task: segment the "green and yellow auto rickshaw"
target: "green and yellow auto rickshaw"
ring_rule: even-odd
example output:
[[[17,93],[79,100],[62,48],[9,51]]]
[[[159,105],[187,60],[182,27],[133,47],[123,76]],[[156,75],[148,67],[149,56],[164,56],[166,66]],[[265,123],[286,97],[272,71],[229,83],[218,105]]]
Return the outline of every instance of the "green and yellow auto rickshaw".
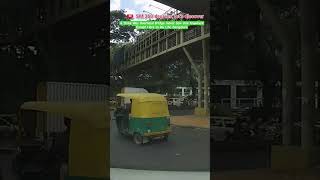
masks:
[[[18,115],[19,119],[19,131],[18,135],[19,153],[14,164],[17,171],[24,177],[45,179],[109,179],[109,120],[110,118],[107,103],[83,103],[37,102],[27,102],[21,105]],[[58,113],[63,115],[64,119],[68,119],[70,123],[69,126],[67,146],[67,162],[60,161],[52,150],[54,143],[50,146],[45,146],[49,140],[47,135],[42,140],[35,136],[35,132],[42,128],[42,132],[46,130],[45,126],[30,116],[25,116],[31,113]],[[39,176],[30,176],[30,173],[37,173]],[[30,172],[27,177],[26,172]]]
[[[170,118],[167,101],[163,95],[152,93],[122,93],[117,95],[121,100],[120,107],[117,108],[115,112],[115,118],[118,130],[122,135],[128,135],[133,136],[133,139],[136,144],[142,144],[156,138],[161,138],[167,140],[170,133]]]

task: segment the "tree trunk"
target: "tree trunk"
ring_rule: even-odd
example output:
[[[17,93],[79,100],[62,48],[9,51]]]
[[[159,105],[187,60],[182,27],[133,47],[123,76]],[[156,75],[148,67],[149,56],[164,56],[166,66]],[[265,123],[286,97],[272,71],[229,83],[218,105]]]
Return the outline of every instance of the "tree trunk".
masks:
[[[255,40],[256,48],[256,57],[259,74],[261,80],[263,85],[262,87],[263,109],[263,118],[264,120],[268,120],[272,114],[272,102],[274,94],[273,95],[272,82],[272,76],[270,73],[270,68],[272,68],[270,65],[270,59],[266,56],[268,55],[265,51],[263,32],[263,28],[264,28],[263,24],[260,20],[260,15],[261,11],[257,9],[256,28],[256,36]]]
[[[271,108],[272,110],[273,95],[272,90],[272,82],[271,82],[268,80],[263,80],[263,113],[264,111],[263,116],[264,120],[268,120],[270,117],[270,116],[272,113]]]
[[[205,112],[208,112],[209,102],[208,104],[209,96],[208,92],[209,80],[209,70],[208,59],[207,54],[208,54],[207,50],[208,50],[207,44],[205,40],[202,40],[202,44],[203,52],[202,51],[203,58],[203,70],[204,86],[204,108]]]
[[[282,143],[285,145],[290,145],[292,142],[292,133],[293,123],[295,115],[295,108],[296,96],[295,92],[296,88],[296,83],[294,75],[295,75],[295,66],[294,53],[292,48],[285,48],[281,56],[281,59],[283,63],[282,66],[282,128],[282,134],[283,132]]]
[[[296,42],[295,44],[294,38],[290,37],[290,31],[281,23],[279,18],[276,12],[272,6],[265,0],[257,0],[258,5],[260,8],[264,16],[268,22],[272,27],[272,29],[276,37],[279,41],[282,47],[282,50],[280,59],[282,63],[282,114],[283,132],[282,137],[284,145],[288,145],[292,143],[292,135],[291,131],[293,126],[293,120],[295,109],[295,90],[296,88],[294,75],[295,73],[295,48]]]
[[[201,72],[197,79],[198,83],[198,107],[201,108],[202,106],[202,78],[201,74],[202,74]]]
[[[300,0],[300,14],[301,12],[300,20],[301,44],[302,76],[302,87],[301,91],[302,95],[301,114],[302,127],[301,132],[301,139],[302,147],[309,149],[313,144],[313,130],[314,120],[313,116],[315,107],[314,99],[315,91],[314,84],[315,86],[314,73],[314,67],[316,56],[317,43],[316,18],[316,11],[314,7],[316,7],[316,1],[310,0],[308,1],[304,0]]]

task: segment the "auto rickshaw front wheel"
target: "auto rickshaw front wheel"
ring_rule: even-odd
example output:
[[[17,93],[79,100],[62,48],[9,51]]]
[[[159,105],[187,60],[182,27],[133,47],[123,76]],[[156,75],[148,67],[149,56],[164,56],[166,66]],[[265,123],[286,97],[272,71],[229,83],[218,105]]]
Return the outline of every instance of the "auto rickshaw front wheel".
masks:
[[[143,136],[142,135],[138,133],[134,133],[133,137],[134,143],[139,145],[143,144]]]

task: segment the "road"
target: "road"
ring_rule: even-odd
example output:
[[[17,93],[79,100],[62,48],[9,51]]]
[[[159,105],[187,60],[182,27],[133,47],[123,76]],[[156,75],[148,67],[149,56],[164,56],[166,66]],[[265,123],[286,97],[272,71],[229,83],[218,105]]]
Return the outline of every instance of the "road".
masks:
[[[210,171],[210,149],[209,130],[207,129],[172,127],[172,133],[169,137],[169,141],[165,142],[160,140],[144,145],[135,145],[130,137],[124,137],[118,134],[114,120],[111,124],[110,134],[111,138],[110,144],[111,168],[126,168],[130,169],[153,170],[178,171]]]
[[[177,116],[188,115],[192,115],[193,114],[193,110],[187,109],[183,109],[179,110],[170,110],[170,115],[173,116]]]

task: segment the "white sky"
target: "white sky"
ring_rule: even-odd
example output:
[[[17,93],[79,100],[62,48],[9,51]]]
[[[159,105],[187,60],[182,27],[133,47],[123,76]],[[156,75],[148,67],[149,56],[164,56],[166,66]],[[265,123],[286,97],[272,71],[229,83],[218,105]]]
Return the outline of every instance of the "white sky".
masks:
[[[165,11],[170,9],[170,7],[163,4],[157,2],[153,0],[111,0],[110,3],[110,10],[118,10],[123,9],[127,11],[126,14],[139,14],[137,13],[149,14],[147,13],[148,12],[150,13],[155,14],[163,14]],[[147,12],[144,12],[142,11],[148,11]]]
[[[135,18],[135,14],[148,14],[150,13],[154,15],[160,15],[164,13],[172,7],[170,7],[168,6],[157,2],[153,0],[110,0],[110,11],[115,10],[119,10],[123,9],[126,11],[125,14],[133,14]],[[134,37],[133,39],[131,36],[130,41],[134,41]],[[136,29],[135,31],[139,34],[139,33]],[[148,12],[143,12],[146,11]]]

